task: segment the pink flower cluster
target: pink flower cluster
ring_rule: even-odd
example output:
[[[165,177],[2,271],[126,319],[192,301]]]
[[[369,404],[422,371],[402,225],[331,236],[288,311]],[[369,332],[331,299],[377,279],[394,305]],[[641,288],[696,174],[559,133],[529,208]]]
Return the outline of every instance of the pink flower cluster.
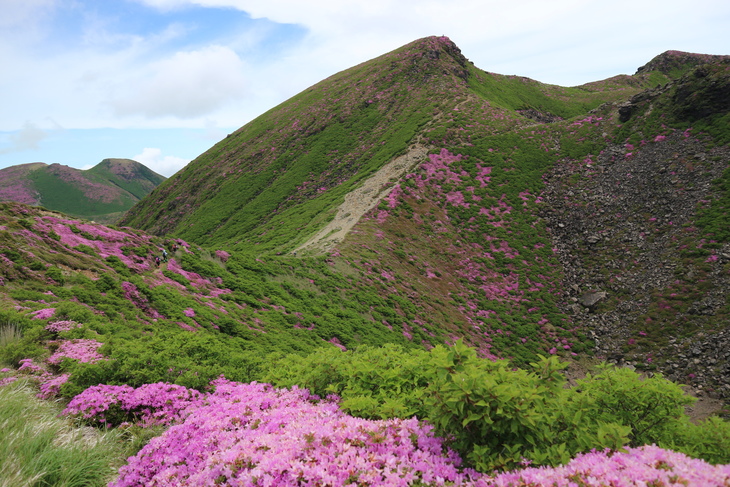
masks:
[[[730,465],[713,466],[682,454],[651,446],[629,448],[622,452],[606,451],[580,455],[564,466],[531,468],[494,475],[481,474],[469,469],[460,469],[461,460],[454,452],[444,447],[442,439],[433,436],[432,427],[415,419],[378,421],[355,418],[340,411],[335,401],[323,401],[301,389],[276,389],[267,384],[240,384],[222,378],[212,382],[215,392],[203,394],[175,385],[160,383],[146,385],[136,389],[129,386],[93,386],[72,400],[65,412],[108,424],[104,416],[116,408],[142,421],[142,425],[171,424],[170,428],[150,442],[120,470],[118,479],[109,487],[209,485],[250,486],[286,486],[327,485],[331,486],[364,485],[374,486],[445,485],[477,487],[571,487],[576,485],[626,487],[641,485],[682,485],[688,487],[730,486]]]
[[[629,448],[624,452],[594,452],[578,456],[566,465],[554,468],[529,468],[519,471],[502,474],[489,481],[480,480],[477,484],[484,487],[541,486],[565,487],[582,485],[589,486],[633,487],[638,486],[663,486],[680,485],[688,487],[720,487],[730,485],[730,465],[713,466],[701,460],[692,459],[683,454],[665,450],[655,446],[645,446],[638,448]]]
[[[83,325],[74,321],[65,320],[63,321],[57,321],[51,322],[44,328],[48,331],[58,333],[73,330],[71,329],[79,328]]]
[[[42,399],[50,399],[59,395],[61,386],[69,380],[70,374],[62,374],[58,376],[49,376],[51,375],[43,376],[47,379],[40,382],[39,387],[40,392],[36,396]]]
[[[192,286],[197,288],[201,291],[207,291],[211,297],[216,297],[221,294],[224,294],[232,292],[228,289],[221,289],[217,286],[223,283],[219,278],[213,279],[219,282],[216,283],[194,272],[185,271],[174,258],[170,258],[168,262],[167,269],[180,275],[189,280]]]
[[[106,426],[119,424],[118,418],[107,417],[109,410],[115,410],[122,411],[124,418],[130,417],[139,421],[142,426],[148,426],[158,424],[170,424],[180,420],[182,412],[202,399],[203,395],[194,389],[189,389],[178,385],[160,382],[152,384],[146,384],[136,389],[130,386],[99,385],[90,387],[72,399],[62,414],[77,416]]]
[[[40,319],[42,320],[51,318],[54,314],[56,310],[54,309],[56,308],[48,308],[44,309],[41,309],[30,313],[31,318],[34,319]]]
[[[103,344],[94,340],[88,339],[77,339],[62,341],[57,350],[46,360],[49,364],[59,365],[64,358],[68,358],[76,360],[83,363],[95,363],[104,359],[104,356],[97,351]]]
[[[42,367],[34,363],[33,359],[28,358],[26,359],[19,360],[20,366],[17,371],[24,371],[30,374],[38,375],[46,373],[46,370]]]
[[[42,399],[50,399],[58,394],[62,385],[69,380],[69,374],[64,374],[57,376],[49,372],[37,364],[35,364],[33,360],[28,358],[20,360],[20,366],[17,371],[30,375],[32,379],[38,383],[40,391],[36,396]],[[6,379],[15,379],[11,377]],[[13,382],[8,380],[7,383]]]
[[[137,271],[146,271],[150,269],[149,259],[134,254],[126,255],[122,248],[147,245],[152,237],[136,235],[132,233],[113,229],[100,225],[49,216],[37,218],[35,228],[48,233],[53,232],[60,237],[60,244],[70,248],[80,245],[87,245],[95,249],[98,254],[104,259],[110,256],[116,256],[128,267]],[[72,229],[73,227],[81,233],[77,233]]]
[[[354,418],[340,411],[335,403],[316,401],[305,389],[278,390],[267,384],[242,384],[220,379],[214,382],[215,391],[203,401],[189,408],[183,423],[171,427],[161,436],[153,439],[121,469],[119,479],[109,486],[135,486],[229,485],[234,486],[326,486],[364,485],[377,486],[438,485],[464,485],[468,475],[458,470],[460,461],[457,455],[443,447],[441,439],[433,436],[431,426],[419,423],[417,419],[376,421]]]
[[[217,250],[216,249],[215,254],[221,261],[225,263],[229,259],[230,255],[229,253],[223,250]]]
[[[165,319],[155,308],[153,308],[146,297],[140,293],[136,286],[132,283],[125,281],[121,285],[125,298],[132,302],[137,307],[153,318],[158,319]]]

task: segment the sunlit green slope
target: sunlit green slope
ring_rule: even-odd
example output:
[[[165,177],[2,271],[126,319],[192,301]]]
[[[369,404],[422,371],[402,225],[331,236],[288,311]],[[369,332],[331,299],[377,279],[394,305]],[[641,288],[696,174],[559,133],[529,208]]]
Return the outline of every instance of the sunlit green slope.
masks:
[[[290,250],[330,219],[345,195],[389,161],[408,150],[427,129],[442,130],[448,127],[452,112],[463,104],[491,104],[492,108],[482,111],[480,123],[490,132],[504,132],[533,121],[519,113],[545,112],[555,117],[569,118],[609,100],[628,96],[638,90],[636,81],[615,80],[608,88],[564,88],[542,84],[531,80],[485,73],[473,66],[448,38],[426,38],[326,79],[252,121],[204,153],[127,214],[123,223],[160,234],[170,233],[192,241],[280,251]]]
[[[106,159],[89,170],[79,170],[65,165],[55,164],[36,163],[13,166],[0,170],[0,201],[13,201],[21,203],[40,206],[78,217],[109,223],[114,222],[127,210],[149,193],[165,179],[138,162],[127,159]]]

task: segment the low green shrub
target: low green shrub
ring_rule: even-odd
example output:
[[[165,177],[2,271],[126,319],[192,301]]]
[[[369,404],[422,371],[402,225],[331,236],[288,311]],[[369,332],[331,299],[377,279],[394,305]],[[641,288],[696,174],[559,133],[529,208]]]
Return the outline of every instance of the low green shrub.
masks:
[[[644,377],[632,370],[604,365],[572,387],[567,387],[563,369],[567,366],[554,356],[541,359],[524,369],[517,369],[507,361],[491,361],[478,357],[475,350],[458,341],[453,347],[438,346],[429,351],[406,349],[400,346],[364,347],[345,352],[335,349],[324,349],[304,357],[297,355],[270,355],[261,379],[281,387],[302,386],[321,396],[335,394],[341,397],[341,408],[351,414],[367,418],[418,417],[433,423],[439,435],[450,439],[448,445],[459,452],[466,464],[481,471],[510,470],[527,462],[533,465],[555,465],[567,462],[578,453],[605,448],[616,450],[628,445],[635,446],[654,443],[717,463],[729,461],[730,423],[715,418],[699,425],[691,425],[683,408],[694,401],[678,386],[659,375]]]

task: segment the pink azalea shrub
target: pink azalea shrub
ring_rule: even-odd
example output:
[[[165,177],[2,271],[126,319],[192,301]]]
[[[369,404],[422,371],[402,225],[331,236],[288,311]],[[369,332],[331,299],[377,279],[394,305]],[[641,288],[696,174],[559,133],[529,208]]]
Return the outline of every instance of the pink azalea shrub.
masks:
[[[730,485],[730,465],[713,466],[701,460],[690,458],[683,454],[662,449],[653,445],[636,448],[629,448],[624,452],[594,452],[578,456],[566,465],[553,468],[531,468],[502,474],[488,481],[480,480],[476,485],[487,487],[507,487],[528,486],[543,487],[602,486],[621,487],[654,486],[717,487]]]
[[[88,339],[77,339],[73,340],[62,341],[56,351],[48,358],[47,362],[58,366],[64,358],[70,358],[85,363],[95,363],[105,358],[97,350],[104,344],[94,340]]]
[[[40,380],[39,387],[40,392],[36,396],[42,399],[50,399],[59,395],[61,386],[69,380],[70,374],[62,374],[58,376],[55,376],[48,374],[41,377],[46,380]]]
[[[40,391],[36,396],[42,399],[51,399],[59,394],[61,386],[69,380],[69,374],[55,375],[45,369],[44,367],[37,364],[31,358],[20,360],[20,366],[17,372],[30,376],[29,378],[38,384]],[[8,383],[16,379],[10,376]]]
[[[155,424],[170,424],[180,420],[181,413],[190,406],[202,398],[202,394],[194,389],[189,389],[178,385],[160,382],[141,386],[136,389],[130,386],[99,385],[90,387],[72,399],[62,414],[77,416],[104,426],[117,425],[128,420],[138,420],[142,426],[149,426]]]
[[[44,328],[48,331],[58,333],[73,330],[71,329],[80,328],[82,325],[79,323],[74,321],[68,320],[58,321],[51,322]]]
[[[55,308],[45,308],[47,309],[43,309],[32,312],[30,315],[32,319],[40,319],[42,320],[51,318],[54,314],[55,312]]]
[[[564,466],[531,468],[490,475],[460,468],[461,461],[457,454],[445,447],[442,439],[434,436],[431,426],[415,419],[368,420],[349,416],[340,410],[334,400],[323,401],[302,389],[276,389],[268,384],[240,384],[222,378],[212,382],[215,391],[207,394],[166,383],[149,384],[135,389],[129,386],[93,386],[72,400],[64,413],[98,421],[102,425],[119,424],[125,416],[140,420],[143,426],[154,424],[172,424],[161,436],[153,439],[119,471],[119,477],[109,487],[213,485],[244,486],[401,486],[546,487],[601,486],[624,487],[643,486],[727,487],[730,483],[730,465],[715,465],[651,445],[617,451],[595,451],[580,455]]]
[[[170,428],[161,436],[153,439],[121,469],[119,479],[109,486],[255,485],[284,486],[324,485],[333,486],[356,485],[386,486],[427,485],[463,485],[468,475],[458,470],[460,459],[452,452],[444,449],[441,439],[434,437],[430,426],[419,423],[417,419],[378,421],[355,418],[340,411],[335,403],[315,400],[305,389],[278,390],[267,384],[240,384],[221,379],[214,382],[215,392],[189,409],[183,422]]]
[[[33,359],[27,358],[29,359],[23,359],[19,361],[20,365],[18,369],[19,373],[21,371],[33,375],[39,375],[45,373],[46,371],[45,369],[34,362]]]

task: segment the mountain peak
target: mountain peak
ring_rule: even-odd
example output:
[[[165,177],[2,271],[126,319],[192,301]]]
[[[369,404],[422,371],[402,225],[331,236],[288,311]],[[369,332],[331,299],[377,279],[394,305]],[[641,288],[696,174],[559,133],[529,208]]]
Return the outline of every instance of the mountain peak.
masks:
[[[655,57],[648,63],[638,69],[636,74],[647,73],[653,71],[658,71],[672,78],[678,78],[696,66],[703,64],[717,62],[730,59],[729,55],[716,55],[693,53],[674,50],[669,50]]]
[[[42,205],[48,209],[60,211],[73,216],[109,222],[116,220],[126,210],[150,192],[165,179],[138,162],[127,159],[106,159],[89,170],[82,170],[58,163],[47,164],[39,162],[13,166],[0,170],[0,201],[12,201],[30,205]]]

